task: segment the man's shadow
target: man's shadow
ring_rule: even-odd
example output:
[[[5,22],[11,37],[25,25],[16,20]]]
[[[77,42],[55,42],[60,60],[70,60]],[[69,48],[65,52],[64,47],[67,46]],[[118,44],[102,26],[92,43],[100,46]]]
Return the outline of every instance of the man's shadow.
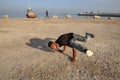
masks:
[[[56,40],[52,38],[38,39],[40,38],[31,38],[28,43],[27,41],[26,44],[27,45],[34,48],[43,50],[49,52],[55,52],[53,50],[48,47],[48,42],[51,40]]]
[[[31,38],[28,43],[27,41],[26,44],[27,45],[33,48],[40,49],[44,51],[51,52],[56,52],[48,47],[48,42],[52,40],[56,40],[53,38],[47,38],[43,39],[35,38]],[[68,57],[68,59],[71,59],[72,57],[64,53],[59,52],[62,54]]]

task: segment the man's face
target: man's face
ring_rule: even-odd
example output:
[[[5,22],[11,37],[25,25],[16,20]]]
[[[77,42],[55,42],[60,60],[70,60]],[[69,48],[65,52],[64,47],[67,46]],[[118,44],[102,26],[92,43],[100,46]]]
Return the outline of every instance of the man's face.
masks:
[[[55,50],[57,50],[59,45],[56,43],[52,43],[50,47]]]

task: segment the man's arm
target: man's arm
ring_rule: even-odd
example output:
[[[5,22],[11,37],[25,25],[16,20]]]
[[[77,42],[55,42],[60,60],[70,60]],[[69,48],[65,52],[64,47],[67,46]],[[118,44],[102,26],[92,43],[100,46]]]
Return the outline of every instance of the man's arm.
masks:
[[[74,48],[72,48],[73,53],[73,57],[71,61],[74,62],[76,57],[76,49]]]
[[[58,49],[60,50],[58,51],[62,53],[66,50],[66,46],[63,46],[63,50]]]
[[[63,48],[62,52],[64,52],[66,50],[66,46],[63,46]]]

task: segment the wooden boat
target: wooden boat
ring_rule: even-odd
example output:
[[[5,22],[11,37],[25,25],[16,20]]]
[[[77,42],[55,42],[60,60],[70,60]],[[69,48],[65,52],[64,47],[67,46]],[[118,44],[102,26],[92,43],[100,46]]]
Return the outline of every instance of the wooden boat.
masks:
[[[37,16],[32,10],[30,7],[28,10],[27,8],[27,12],[26,17],[29,18],[36,18]]]

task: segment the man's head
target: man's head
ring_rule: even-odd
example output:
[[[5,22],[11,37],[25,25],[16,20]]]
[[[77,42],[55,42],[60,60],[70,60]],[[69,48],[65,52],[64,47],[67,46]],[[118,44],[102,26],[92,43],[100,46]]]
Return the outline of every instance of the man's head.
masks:
[[[48,46],[52,49],[57,50],[59,46],[60,45],[54,42],[50,41],[48,44]]]

